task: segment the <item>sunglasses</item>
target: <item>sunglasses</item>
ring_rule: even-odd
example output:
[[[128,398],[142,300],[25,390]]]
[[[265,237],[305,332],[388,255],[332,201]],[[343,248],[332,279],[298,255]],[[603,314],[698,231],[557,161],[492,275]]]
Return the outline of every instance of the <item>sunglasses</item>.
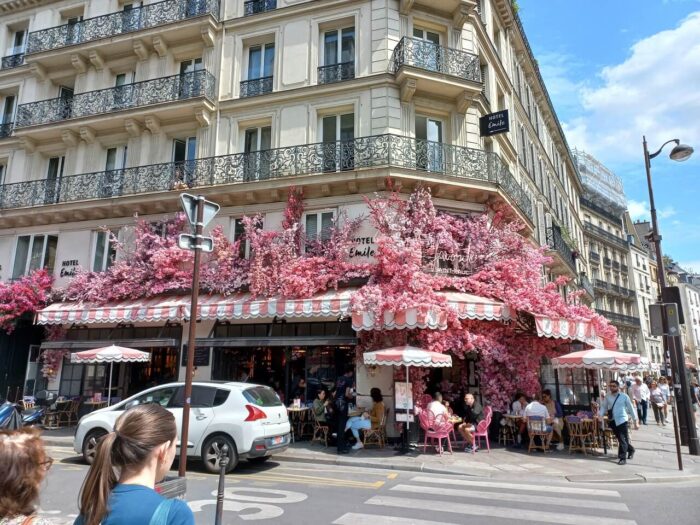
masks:
[[[48,471],[51,467],[54,461],[54,459],[50,457],[38,464],[46,471]]]

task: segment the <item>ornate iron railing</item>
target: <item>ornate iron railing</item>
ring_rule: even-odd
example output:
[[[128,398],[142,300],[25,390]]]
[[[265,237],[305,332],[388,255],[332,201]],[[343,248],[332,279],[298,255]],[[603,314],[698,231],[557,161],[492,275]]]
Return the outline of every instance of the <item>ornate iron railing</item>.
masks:
[[[119,11],[104,15],[29,33],[26,54],[33,54],[119,35],[205,15],[211,15],[218,20],[219,14],[219,0],[166,0],[123,11]]]
[[[395,74],[402,66],[410,66],[426,70],[445,74],[480,83],[482,81],[479,60],[478,56],[464,51],[444,47],[433,43],[410,37],[403,37],[394,49],[392,59],[392,70]]]
[[[589,251],[589,259],[593,262],[599,262],[600,260],[600,256],[597,252],[591,251]]]
[[[581,205],[603,216],[608,220],[612,222],[622,228],[622,221],[621,216],[616,215],[607,208],[596,203],[591,200],[584,197],[580,197],[579,200]]]
[[[216,85],[214,77],[204,69],[193,72],[143,81],[105,89],[76,94],[71,97],[64,97],[23,104],[18,107],[16,127],[20,128],[29,126],[40,125],[88,116],[92,116],[160,103],[204,97],[214,100]]]
[[[604,257],[603,262],[604,266],[609,267],[613,266],[612,265],[612,261],[610,258],[606,257]]]
[[[357,169],[391,167],[428,172],[443,176],[489,182],[501,188],[526,217],[532,220],[532,204],[529,196],[519,185],[496,153],[439,143],[423,141],[408,137],[386,134],[329,143],[306,144],[249,153],[242,153],[187,161],[126,168],[114,171],[64,176],[59,183],[48,183],[44,180],[21,182],[0,186],[0,209],[38,206],[54,202],[68,202],[170,190],[185,185],[192,187],[213,186]]]
[[[611,283],[609,283],[599,279],[595,279],[595,287],[610,293],[626,298],[632,298],[636,297],[636,292],[628,288]]]
[[[346,62],[318,67],[318,84],[324,84],[333,83],[355,78],[355,66],[354,61],[350,62]]]
[[[25,52],[20,52],[22,53],[17,53],[3,57],[2,56],[0,68],[3,69],[8,69],[17,67],[21,66],[24,62]]]
[[[575,272],[576,270],[576,263],[572,248],[568,245],[562,235],[560,228],[557,226],[547,227],[546,234],[546,241],[549,248],[557,252],[564,262]]]
[[[579,287],[585,291],[590,297],[594,298],[595,296],[594,288],[589,279],[585,274],[581,274],[578,281]]]
[[[602,228],[594,225],[589,222],[584,222],[584,229],[591,234],[610,243],[614,244],[624,249],[628,249],[628,242],[627,240],[610,233]]]
[[[641,326],[639,317],[635,317],[608,311],[600,309],[596,309],[597,313],[607,318],[611,323],[616,324],[620,324],[637,327]]]
[[[14,123],[12,122],[3,122],[5,123],[0,123],[0,138],[5,138],[10,136],[14,127]]]
[[[277,8],[277,4],[276,0],[249,0],[244,2],[244,16],[248,16],[268,11],[273,10]]]
[[[271,93],[273,89],[273,76],[266,76],[268,77],[263,77],[241,81],[240,86],[240,96],[241,98],[261,95]]]

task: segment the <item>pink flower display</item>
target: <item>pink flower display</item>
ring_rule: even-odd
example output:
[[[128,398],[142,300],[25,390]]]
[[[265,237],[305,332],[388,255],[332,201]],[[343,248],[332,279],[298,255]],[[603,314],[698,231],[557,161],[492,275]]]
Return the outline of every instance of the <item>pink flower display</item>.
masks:
[[[16,281],[7,283],[0,282],[0,330],[10,333],[14,330],[15,323],[22,315],[35,313],[39,309],[45,306],[50,297],[53,279],[44,268],[32,272]]]

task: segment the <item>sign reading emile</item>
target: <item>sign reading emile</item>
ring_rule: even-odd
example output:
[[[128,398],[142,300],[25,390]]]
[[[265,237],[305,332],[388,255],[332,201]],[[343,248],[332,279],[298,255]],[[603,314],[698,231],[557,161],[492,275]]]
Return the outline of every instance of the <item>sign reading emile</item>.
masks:
[[[490,136],[501,133],[508,132],[509,130],[509,117],[508,110],[504,110],[486,115],[480,118],[480,136]]]

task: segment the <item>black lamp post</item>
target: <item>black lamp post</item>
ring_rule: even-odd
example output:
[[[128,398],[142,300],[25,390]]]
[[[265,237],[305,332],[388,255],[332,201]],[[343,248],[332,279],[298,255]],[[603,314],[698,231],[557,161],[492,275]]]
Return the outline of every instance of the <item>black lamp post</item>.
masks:
[[[677,408],[683,411],[688,440],[689,452],[693,455],[700,455],[700,445],[694,423],[693,409],[690,400],[690,391],[685,369],[685,359],[680,338],[664,335],[662,339],[665,355],[670,355],[672,368],[672,376]],[[661,247],[661,237],[659,233],[656,210],[654,200],[651,175],[651,160],[659,155],[665,146],[671,143],[676,143],[669,155],[672,160],[681,162],[687,160],[693,153],[693,148],[682,143],[677,139],[667,141],[655,152],[650,154],[647,146],[646,137],[643,137],[643,145],[650,204],[650,211],[652,226],[652,232],[650,238],[654,244],[657,262],[657,275],[660,295],[658,299],[662,303],[661,295],[666,287],[666,279]],[[682,471],[682,461],[680,451],[680,440],[678,420],[678,414],[674,410],[674,427],[679,467]],[[667,334],[669,330],[668,319],[664,310],[662,309],[663,332]]]

